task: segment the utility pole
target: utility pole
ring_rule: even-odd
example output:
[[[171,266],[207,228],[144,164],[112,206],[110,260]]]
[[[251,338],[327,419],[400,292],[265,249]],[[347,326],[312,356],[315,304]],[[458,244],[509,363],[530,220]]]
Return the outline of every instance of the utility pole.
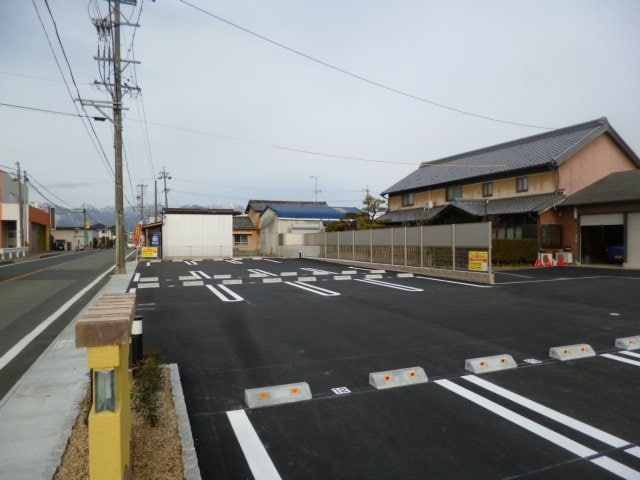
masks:
[[[165,204],[165,208],[168,208],[168,191],[166,183],[167,179],[171,179],[172,178],[169,173],[170,172],[167,172],[165,167],[163,166],[162,170],[157,178],[164,181],[164,188]]]
[[[158,222],[158,206],[157,187],[157,179],[154,179],[154,222]]]
[[[17,236],[17,247],[24,247],[24,227],[23,229],[24,221],[23,196],[22,188],[22,184],[21,167],[19,162],[16,162],[17,171],[18,191],[19,222],[19,225],[16,232]]]
[[[318,180],[320,177],[318,176],[310,175],[310,179],[314,180],[314,190],[313,190],[315,194],[315,202],[317,205],[318,201],[318,193],[321,193],[321,191],[318,187]]]
[[[126,274],[125,257],[126,235],[124,221],[123,157],[123,131],[122,114],[123,110],[122,99],[123,92],[122,79],[122,64],[128,65],[141,63],[133,60],[122,60],[120,51],[121,37],[120,26],[138,27],[138,25],[122,19],[121,4],[136,6],[138,0],[108,0],[110,13],[104,18],[91,18],[103,46],[102,53],[98,47],[98,55],[93,58],[99,62],[99,70],[102,81],[95,81],[94,84],[104,87],[111,96],[111,102],[100,100],[90,100],[78,99],[82,104],[92,106],[113,123],[114,129],[114,163],[116,230],[116,260],[114,274]],[[127,85],[123,89],[128,93],[141,90],[137,87]],[[104,109],[112,109],[113,117],[109,116]],[[113,70],[105,65],[113,63]],[[109,78],[112,72],[113,78]]]
[[[144,224],[144,194],[146,186],[145,184],[139,184],[137,185],[138,191],[137,199],[139,200],[138,208],[139,207],[141,215],[140,219]]]
[[[86,250],[87,244],[87,227],[86,210],[86,206],[87,205],[83,204],[83,244]]]

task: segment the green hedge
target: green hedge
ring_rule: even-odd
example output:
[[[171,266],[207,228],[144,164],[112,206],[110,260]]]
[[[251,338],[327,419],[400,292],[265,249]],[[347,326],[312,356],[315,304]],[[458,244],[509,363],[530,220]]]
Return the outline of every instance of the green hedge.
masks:
[[[539,243],[537,239],[492,239],[492,260],[495,265],[506,264],[511,264],[534,263],[538,257],[539,247]]]

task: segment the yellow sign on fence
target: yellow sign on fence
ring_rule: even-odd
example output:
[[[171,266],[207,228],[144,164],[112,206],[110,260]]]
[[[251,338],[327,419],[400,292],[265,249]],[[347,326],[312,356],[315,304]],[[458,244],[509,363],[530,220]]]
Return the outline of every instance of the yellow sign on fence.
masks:
[[[468,266],[469,270],[474,271],[479,271],[488,272],[488,251],[468,251]]]
[[[158,247],[141,247],[141,254],[142,258],[157,258],[158,256]]]

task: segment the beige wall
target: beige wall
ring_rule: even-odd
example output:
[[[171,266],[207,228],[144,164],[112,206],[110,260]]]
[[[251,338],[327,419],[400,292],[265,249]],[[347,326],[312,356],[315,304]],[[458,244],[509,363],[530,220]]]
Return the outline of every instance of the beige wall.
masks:
[[[554,193],[556,184],[556,176],[555,172],[546,172],[542,173],[528,175],[529,179],[529,187],[527,191],[523,192],[516,192],[516,176],[512,176],[508,178],[493,181],[493,196],[484,198],[496,199],[517,196],[522,196],[549,193]],[[389,199],[389,210],[398,210],[404,208],[413,208],[424,207],[428,200],[432,200],[435,206],[446,204],[446,189],[442,188],[436,190],[416,193],[414,205],[405,207],[401,207],[401,195],[391,196]],[[482,182],[465,185],[463,185],[462,194],[463,199],[482,199]]]
[[[567,197],[576,192],[614,172],[633,170],[637,168],[626,155],[607,134],[600,136],[561,165],[560,170],[560,176],[559,189],[564,189]]]

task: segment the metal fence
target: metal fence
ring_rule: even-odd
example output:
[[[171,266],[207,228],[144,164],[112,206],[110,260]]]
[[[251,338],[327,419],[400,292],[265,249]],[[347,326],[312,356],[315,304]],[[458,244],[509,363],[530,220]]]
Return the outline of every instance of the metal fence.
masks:
[[[428,268],[455,270],[471,270],[491,272],[491,222],[475,223],[430,226],[402,227],[383,229],[363,230],[309,234],[305,235],[304,255],[328,259]]]

